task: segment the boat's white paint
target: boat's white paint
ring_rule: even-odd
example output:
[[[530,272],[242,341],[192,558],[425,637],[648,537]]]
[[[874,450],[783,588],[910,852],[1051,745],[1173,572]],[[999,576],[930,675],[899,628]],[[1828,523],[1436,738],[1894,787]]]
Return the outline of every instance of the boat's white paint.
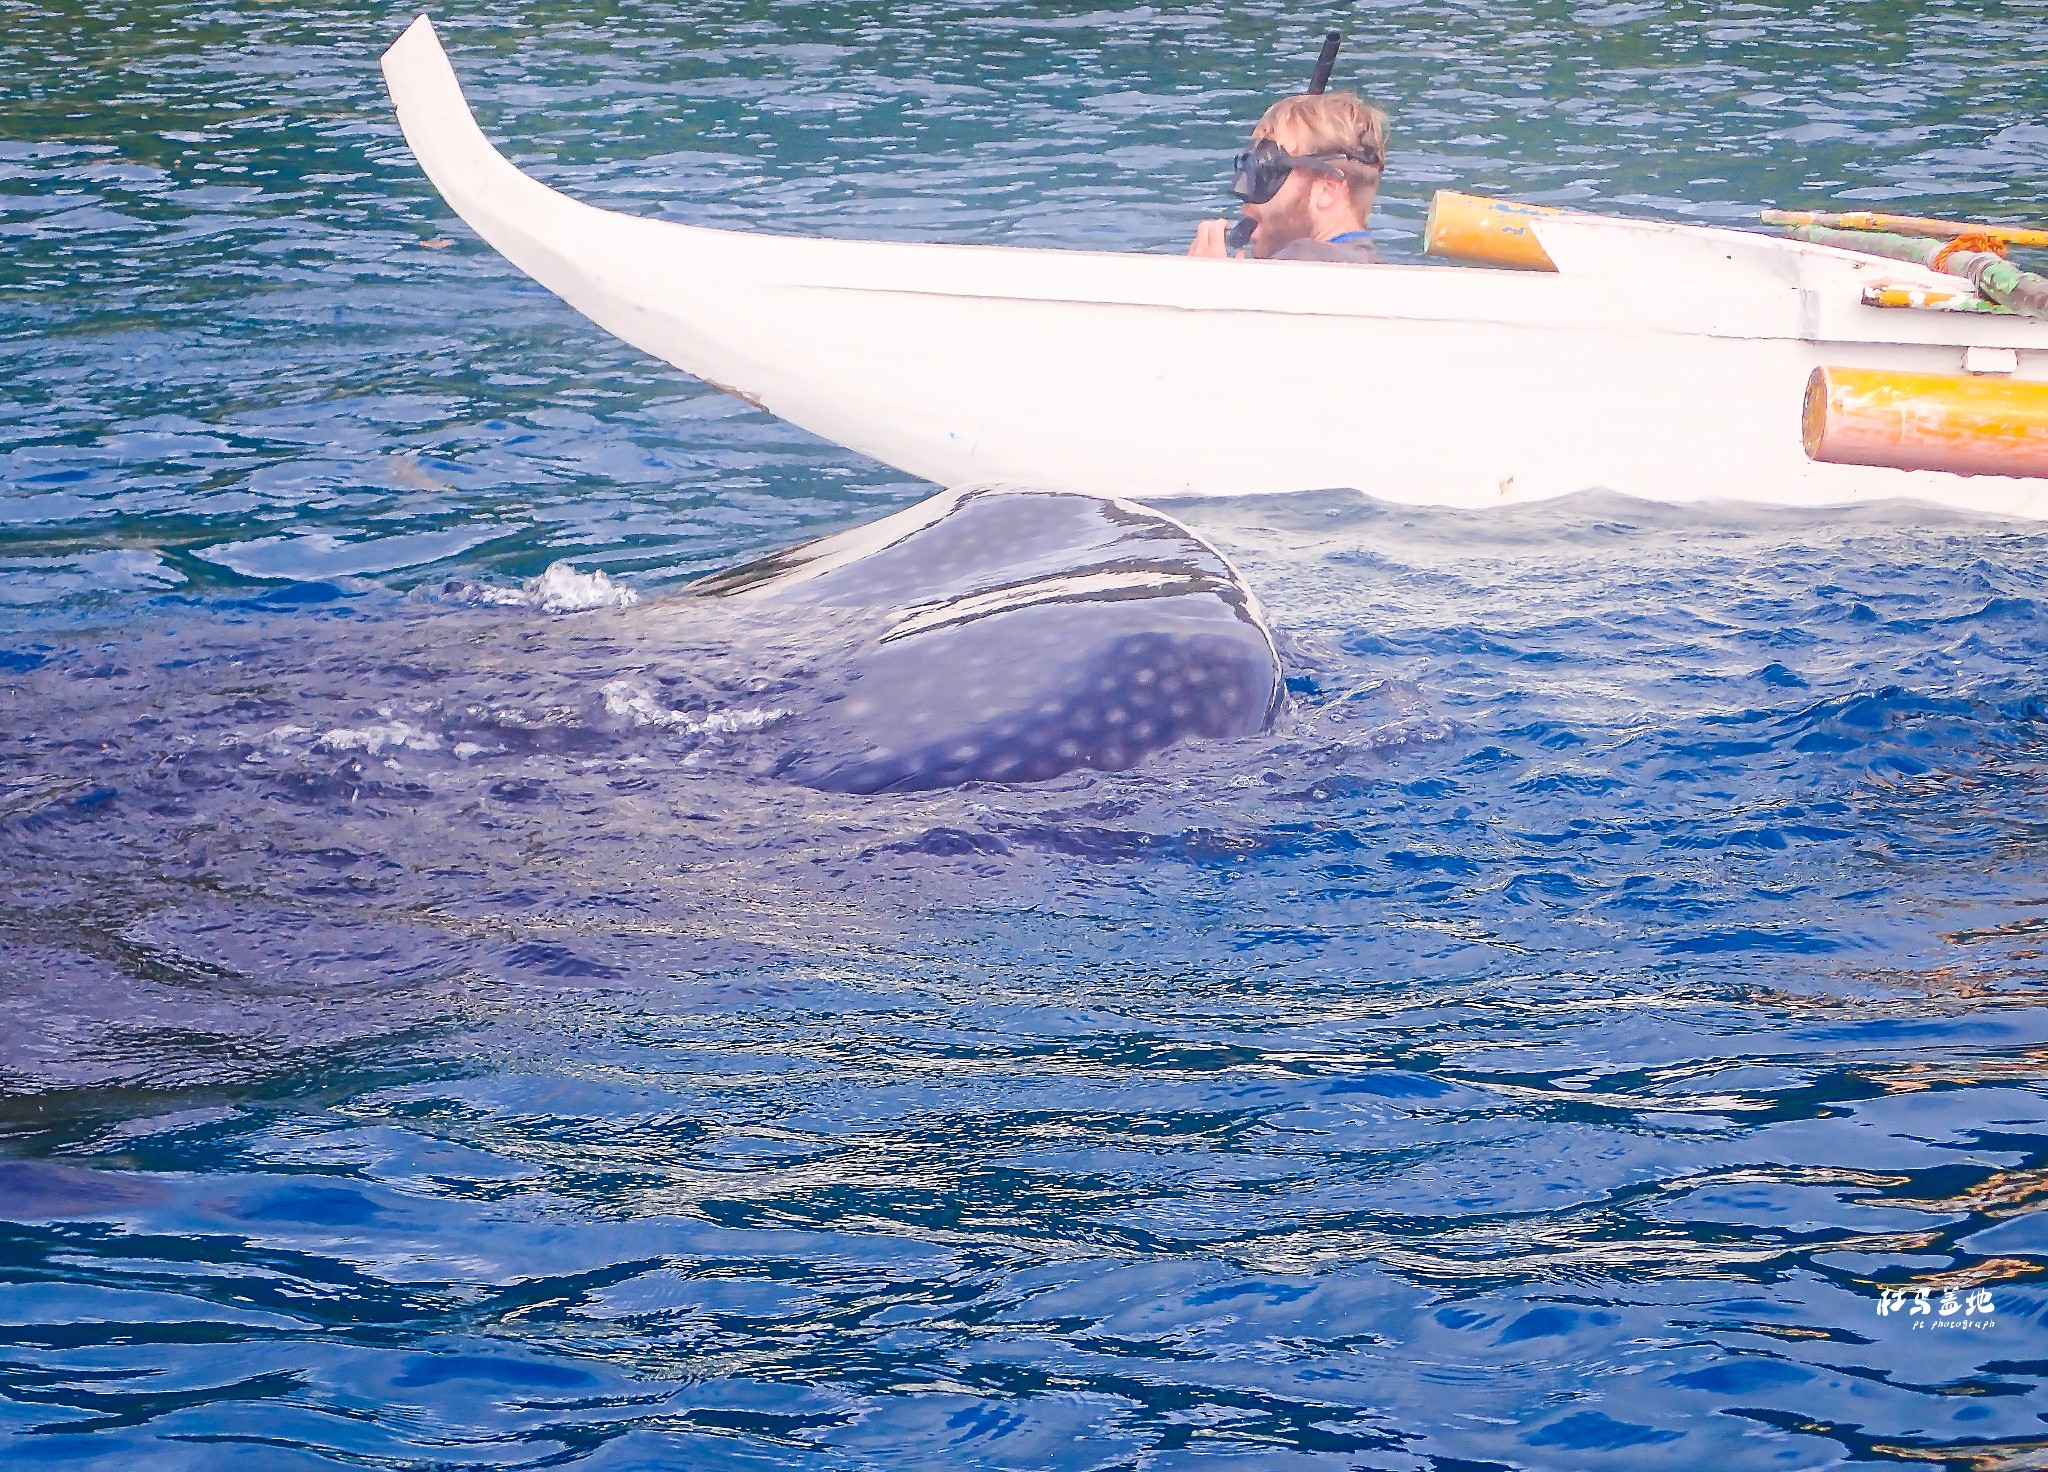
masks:
[[[2048,482],[1812,464],[1801,450],[1799,405],[1808,373],[1820,364],[1960,372],[1966,347],[2016,348],[2020,377],[2048,379],[2048,324],[1999,316],[1881,310],[1860,305],[1866,283],[1956,284],[1918,267],[1737,231],[1558,214],[1533,221],[1560,274],[1396,265],[1374,267],[807,238],[721,231],[629,216],[585,206],[520,173],[480,132],[425,15],[385,54],[384,69],[408,145],[443,197],[490,245],[596,322],[636,346],[820,435],[943,485],[1002,482],[1136,499],[1355,487],[1390,501],[1470,507],[1509,504],[1597,488],[1665,502],[1724,499],[1802,506],[1909,497],[1998,514],[2048,519]]]

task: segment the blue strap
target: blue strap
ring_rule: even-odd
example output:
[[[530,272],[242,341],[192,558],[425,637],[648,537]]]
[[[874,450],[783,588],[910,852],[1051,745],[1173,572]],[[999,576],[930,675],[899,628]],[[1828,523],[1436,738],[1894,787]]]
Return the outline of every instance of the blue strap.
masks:
[[[1328,243],[1343,243],[1355,240],[1370,240],[1370,231],[1361,229],[1340,234],[1329,238]]]

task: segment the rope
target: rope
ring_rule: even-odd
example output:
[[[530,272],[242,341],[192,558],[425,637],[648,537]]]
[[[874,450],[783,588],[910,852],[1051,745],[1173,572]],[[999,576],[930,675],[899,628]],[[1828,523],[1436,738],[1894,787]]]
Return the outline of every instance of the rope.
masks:
[[[1985,252],[2003,258],[2007,255],[2006,243],[1996,236],[1983,233],[1964,233],[1950,240],[1935,253],[1929,262],[1930,267],[1937,271],[1948,271],[1951,257],[1958,253],[1969,252]]]

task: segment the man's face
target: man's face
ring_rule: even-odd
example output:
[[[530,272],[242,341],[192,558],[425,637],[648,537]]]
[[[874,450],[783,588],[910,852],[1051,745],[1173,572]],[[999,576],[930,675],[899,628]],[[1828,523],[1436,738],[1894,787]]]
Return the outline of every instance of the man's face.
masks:
[[[1262,204],[1245,203],[1241,212],[1255,222],[1256,227],[1249,246],[1255,257],[1269,257],[1294,241],[1313,238],[1316,232],[1311,209],[1311,194],[1317,175],[1307,170],[1295,169],[1273,198]],[[1299,134],[1291,119],[1277,124],[1272,135],[1275,142],[1289,154],[1299,154],[1302,150]]]

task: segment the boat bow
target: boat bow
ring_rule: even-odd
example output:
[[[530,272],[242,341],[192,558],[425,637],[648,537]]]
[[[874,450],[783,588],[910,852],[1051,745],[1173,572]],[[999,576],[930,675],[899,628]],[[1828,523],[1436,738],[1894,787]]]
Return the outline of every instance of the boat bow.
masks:
[[[586,205],[530,177],[504,157],[479,128],[428,16],[421,14],[385,54],[382,66],[404,137],[422,170],[452,209],[501,255],[605,329],[649,353],[673,358],[679,314],[664,309],[688,289],[690,316],[710,324],[719,314],[713,284],[749,278],[774,239],[639,218]],[[697,343],[708,376],[720,370],[745,375],[744,355],[719,352],[715,341]]]

